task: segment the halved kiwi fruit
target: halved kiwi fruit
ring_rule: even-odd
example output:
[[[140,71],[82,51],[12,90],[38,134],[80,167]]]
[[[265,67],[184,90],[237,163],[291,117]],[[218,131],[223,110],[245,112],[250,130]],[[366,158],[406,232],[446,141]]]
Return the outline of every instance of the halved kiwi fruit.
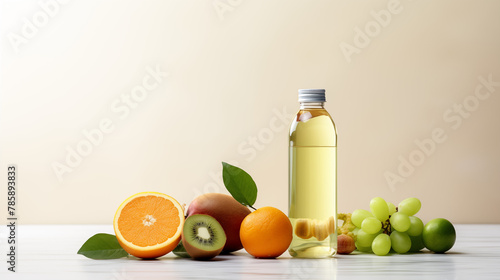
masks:
[[[185,221],[182,234],[182,242],[187,252],[192,258],[200,260],[208,260],[220,254],[226,242],[226,235],[220,223],[214,218],[208,215],[200,214],[196,214],[188,217]]]

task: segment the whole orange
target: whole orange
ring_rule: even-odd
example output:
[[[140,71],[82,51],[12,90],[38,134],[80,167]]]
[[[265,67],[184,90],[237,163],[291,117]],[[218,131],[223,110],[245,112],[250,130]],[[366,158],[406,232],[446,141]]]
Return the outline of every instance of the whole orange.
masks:
[[[276,208],[272,207],[262,207],[251,213],[245,217],[241,224],[240,233],[240,238],[243,246],[248,253],[257,258],[275,258],[279,256],[287,250],[292,240],[293,234],[292,224],[287,216],[283,212]]]

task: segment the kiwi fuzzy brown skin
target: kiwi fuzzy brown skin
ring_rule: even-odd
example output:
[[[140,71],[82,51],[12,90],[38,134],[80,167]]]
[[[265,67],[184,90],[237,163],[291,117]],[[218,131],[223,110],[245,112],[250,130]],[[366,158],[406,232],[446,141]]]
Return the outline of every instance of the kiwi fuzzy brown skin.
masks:
[[[223,245],[219,248],[209,251],[200,249],[192,245],[189,240],[188,241],[184,232],[186,229],[183,229],[182,239],[181,241],[187,254],[191,257],[196,260],[209,260],[215,257],[221,253],[224,247]],[[226,239],[227,241],[225,233],[222,231],[223,232],[218,232],[219,236],[219,238],[223,238],[225,242]],[[197,215],[193,215],[196,216],[208,216],[203,214],[199,214]],[[189,223],[186,223],[183,225],[189,227]],[[191,228],[187,228],[188,231],[189,231],[193,230]],[[214,217],[209,217],[212,218]],[[193,241],[196,242],[198,241]]]
[[[208,193],[199,196],[192,201],[188,208],[186,213],[188,217],[195,214],[205,214],[213,217],[220,223],[224,230],[227,238],[226,244],[223,249],[223,253],[228,253],[239,250],[243,248],[240,238],[240,229],[241,223],[246,216],[251,213],[250,209],[238,202],[231,196],[225,194],[215,193]]]

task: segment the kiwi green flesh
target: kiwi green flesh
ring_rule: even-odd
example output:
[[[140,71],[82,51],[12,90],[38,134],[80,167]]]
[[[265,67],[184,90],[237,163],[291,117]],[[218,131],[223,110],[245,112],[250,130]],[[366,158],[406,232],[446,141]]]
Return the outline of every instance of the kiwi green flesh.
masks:
[[[226,236],[222,227],[215,218],[208,215],[200,214],[196,214],[187,218],[184,224],[182,238],[182,242],[187,252],[192,258],[199,259],[210,259],[220,254],[226,242]]]

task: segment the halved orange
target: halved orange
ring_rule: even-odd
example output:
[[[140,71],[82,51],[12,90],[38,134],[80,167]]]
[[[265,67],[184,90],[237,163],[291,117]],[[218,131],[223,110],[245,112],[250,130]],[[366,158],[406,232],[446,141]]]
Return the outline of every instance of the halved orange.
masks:
[[[119,243],[125,251],[134,256],[141,258],[156,258],[164,255],[172,251],[179,243],[184,223],[184,209],[175,199],[165,194],[154,192],[141,192],[130,197],[123,202],[118,209],[115,215],[113,225],[116,236]]]

